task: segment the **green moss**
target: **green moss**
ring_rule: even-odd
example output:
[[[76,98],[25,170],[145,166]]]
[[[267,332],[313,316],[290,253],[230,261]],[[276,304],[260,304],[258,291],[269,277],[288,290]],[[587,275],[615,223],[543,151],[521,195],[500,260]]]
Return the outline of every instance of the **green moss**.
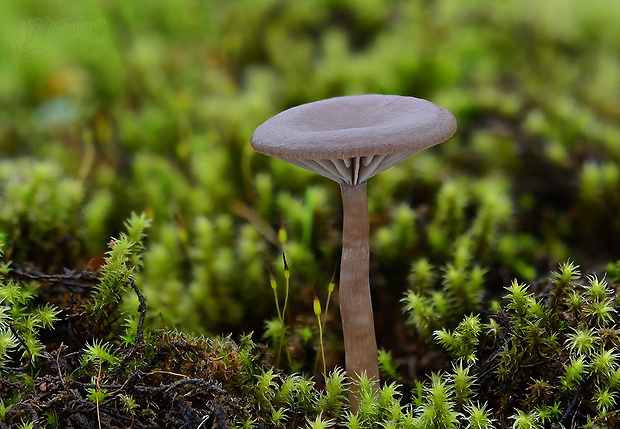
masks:
[[[487,399],[493,418],[503,425],[510,424],[514,427],[527,427],[571,421],[571,427],[580,427],[588,422],[610,426],[618,422],[614,411],[617,384],[614,377],[618,369],[616,322],[617,301],[611,298],[613,288],[605,281],[589,275],[583,284],[577,266],[566,262],[552,276],[552,283],[543,296],[536,296],[527,285],[514,281],[508,290],[503,307],[491,316],[495,322],[485,329],[477,317],[466,317],[453,332],[443,330],[435,332],[436,339],[460,362],[467,362],[471,365],[466,372],[462,366],[455,367],[452,377],[458,392],[457,379],[463,379],[462,386],[473,389],[479,397]],[[490,344],[482,338],[492,338]],[[436,381],[430,385],[439,386]]]
[[[313,0],[306,2],[196,2],[163,0],[144,7],[116,1],[68,7],[53,0],[44,8],[28,3],[7,5],[0,18],[4,43],[0,47],[0,153],[0,229],[6,242],[2,275],[26,272],[40,280],[13,279],[28,296],[20,319],[28,331],[50,319],[44,301],[65,309],[63,286],[42,285],[41,276],[52,276],[55,285],[84,270],[94,276],[105,258],[111,257],[99,289],[100,313],[119,318],[118,325],[102,327],[101,335],[115,332],[117,345],[135,342],[139,301],[126,279],[131,277],[148,298],[147,327],[215,333],[253,331],[275,316],[267,266],[282,284],[280,226],[289,233],[285,247],[293,275],[289,300],[291,349],[310,374],[315,353],[316,333],[312,310],[313,285],[326,285],[340,257],[340,197],[337,185],[301,169],[254,154],[247,142],[256,125],[283,109],[320,98],[366,92],[393,93],[427,98],[455,112],[460,130],[449,142],[420,154],[373,179],[369,186],[372,245],[372,280],[380,342],[406,344],[390,323],[396,299],[406,293],[406,316],[428,342],[438,330],[445,342],[459,334],[460,321],[479,314],[488,345],[507,332],[504,318],[489,320],[483,316],[488,305],[508,312],[510,324],[524,339],[525,353],[514,340],[496,356],[498,377],[511,381],[530,351],[546,353],[563,346],[564,368],[553,367],[562,387],[555,390],[542,375],[520,387],[530,398],[501,415],[498,404],[467,396],[453,377],[428,382],[414,393],[416,407],[435,403],[423,395],[431,389],[443,390],[464,427],[556,425],[564,416],[567,397],[581,387],[584,407],[579,423],[587,427],[609,424],[600,416],[617,407],[617,365],[608,352],[614,341],[615,299],[600,293],[618,282],[620,268],[610,263],[608,278],[575,279],[566,270],[546,283],[547,269],[570,257],[584,266],[603,267],[619,253],[620,143],[617,52],[619,6],[605,1],[552,0],[523,7],[519,0],[500,2],[441,0],[437,2]],[[389,386],[379,397],[370,396],[365,414],[310,414],[298,425],[368,427],[370,419],[385,416],[384,427],[415,427],[423,422],[419,414],[402,408]],[[283,392],[267,416],[246,415],[234,424],[240,427],[292,422],[291,396],[311,409],[307,383],[280,373]],[[114,256],[106,246],[132,212],[145,213],[152,222],[144,252],[122,238]],[[333,310],[324,318],[328,361],[341,362],[337,316]],[[131,418],[153,416],[134,394],[107,398]],[[79,317],[74,320],[83,348],[92,343],[91,326]],[[72,286],[75,309],[85,304],[88,286]],[[4,329],[0,349],[24,348]],[[454,349],[471,361],[473,336]],[[82,19],[80,38],[60,21]],[[409,361],[409,350],[395,345],[394,360]],[[40,336],[24,334],[25,344],[36,352]],[[548,326],[560,314],[559,337],[552,337]],[[552,295],[540,295],[533,285],[547,284]],[[536,395],[560,397],[530,406]],[[13,421],[15,425],[31,425],[26,416]],[[498,298],[508,292],[510,302],[502,307]],[[36,24],[48,17],[55,29]]]

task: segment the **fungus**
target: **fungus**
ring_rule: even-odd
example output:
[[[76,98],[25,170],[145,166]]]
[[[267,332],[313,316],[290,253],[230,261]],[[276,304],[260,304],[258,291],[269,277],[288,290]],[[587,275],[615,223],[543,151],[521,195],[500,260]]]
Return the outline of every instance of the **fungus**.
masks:
[[[366,181],[370,178],[418,152],[449,139],[456,130],[456,119],[451,112],[426,100],[405,96],[371,94],[337,97],[313,102],[288,109],[267,120],[256,129],[251,138],[251,144],[256,152],[278,158],[336,181],[340,185],[343,205],[343,230],[339,296],[345,352],[345,366],[349,378],[359,377],[363,372],[378,385],[379,381],[378,359],[369,281],[369,218]],[[356,410],[357,400],[355,393],[352,397],[352,407]]]

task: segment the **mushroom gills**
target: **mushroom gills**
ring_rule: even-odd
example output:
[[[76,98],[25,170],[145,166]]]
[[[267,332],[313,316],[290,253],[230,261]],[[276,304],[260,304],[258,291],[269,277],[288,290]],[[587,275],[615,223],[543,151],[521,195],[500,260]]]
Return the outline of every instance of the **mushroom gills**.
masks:
[[[356,185],[365,181],[377,174],[399,163],[412,155],[404,152],[404,154],[387,154],[356,157],[340,159],[332,159],[314,160],[310,159],[300,160],[286,160],[290,163],[300,167],[314,172],[337,182],[352,185]]]

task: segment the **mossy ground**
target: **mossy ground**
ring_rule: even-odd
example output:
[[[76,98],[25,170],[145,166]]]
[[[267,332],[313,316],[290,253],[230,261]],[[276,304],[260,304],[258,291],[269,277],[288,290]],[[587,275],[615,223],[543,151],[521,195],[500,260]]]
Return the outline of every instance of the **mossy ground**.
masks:
[[[321,386],[321,365],[317,365],[318,329],[312,309],[315,284],[322,304],[327,300],[327,286],[339,259],[341,218],[338,186],[288,164],[253,154],[248,142],[254,127],[285,108],[326,97],[362,93],[392,93],[426,98],[455,112],[460,126],[455,138],[379,175],[369,183],[373,295],[379,344],[400,367],[386,372],[403,384],[402,402],[416,408],[450,393],[452,383],[437,377],[417,386],[432,371],[451,370],[455,358],[433,342],[434,331],[455,330],[468,314],[478,314],[486,325],[514,279],[528,284],[543,308],[565,319],[566,308],[547,309],[550,272],[569,259],[600,279],[620,254],[620,124],[619,5],[607,0],[504,1],[500,2],[348,0],[202,2],[163,0],[146,4],[116,1],[62,2],[13,1],[0,16],[0,176],[0,231],[4,240],[3,293],[23,291],[22,301],[0,302],[0,315],[9,314],[13,325],[1,324],[0,351],[10,349],[9,361],[0,363],[23,371],[3,371],[0,380],[4,403],[35,405],[65,397],[94,426],[92,381],[94,366],[77,360],[94,344],[110,344],[118,359],[149,375],[150,347],[177,347],[176,330],[199,349],[199,359],[210,359],[214,338],[254,333],[254,340],[272,346],[256,369],[274,363],[286,373],[303,372]],[[539,372],[538,385],[502,385],[479,379],[492,415],[503,424],[551,427],[556,422],[531,413],[534,393],[555,397],[556,391],[545,386]],[[601,374],[589,371],[579,396],[559,395],[562,407],[578,397],[585,405],[572,407],[575,426],[597,426],[583,416],[616,410],[617,389],[596,384]],[[102,272],[111,237],[119,237],[133,211],[153,221],[141,248],[117,247],[115,268]],[[282,304],[285,281],[280,258],[285,251],[291,271],[286,329],[291,361],[278,353],[279,333],[268,268],[273,272]],[[124,409],[113,388],[100,408],[104,418],[116,412],[124,424],[152,410],[165,392],[144,393],[133,413]],[[336,288],[328,314],[323,314],[327,368],[342,365]],[[200,397],[206,424],[214,425],[219,405],[233,422],[237,393],[216,377],[193,376],[230,392],[232,406],[217,392]],[[150,375],[139,382],[109,367],[99,382],[138,389],[172,385],[174,378]],[[480,345],[479,353],[497,364],[494,347],[505,346],[517,321],[507,308],[503,335]],[[128,278],[146,298],[147,310],[143,327],[154,343],[134,349],[132,343],[140,319],[139,300]],[[16,337],[21,337],[35,354],[57,356],[61,342],[67,347],[66,374],[42,356],[33,364]],[[529,392],[517,411],[489,398],[503,389]],[[266,427],[284,418],[258,401],[247,411]],[[576,331],[567,330],[549,367],[559,372]],[[577,332],[614,335],[586,316]],[[28,410],[6,409],[13,425],[29,425]],[[199,394],[190,382],[171,389],[177,394]],[[455,402],[467,416],[481,409]],[[294,406],[281,399],[290,423],[292,418]],[[541,411],[553,414],[554,403],[544,402]],[[177,402],[170,417],[183,417]],[[551,356],[542,348],[530,357]],[[87,307],[97,295],[100,309]],[[610,291],[618,276],[609,275]],[[53,332],[44,328],[55,317]],[[67,388],[71,375],[80,381]]]

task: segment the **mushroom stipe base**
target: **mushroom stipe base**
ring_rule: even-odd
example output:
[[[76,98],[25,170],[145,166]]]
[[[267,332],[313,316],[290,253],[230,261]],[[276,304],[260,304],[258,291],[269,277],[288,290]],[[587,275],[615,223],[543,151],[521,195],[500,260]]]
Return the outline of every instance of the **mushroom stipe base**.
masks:
[[[349,377],[360,376],[364,371],[368,377],[379,383],[379,372],[373,313],[369,281],[369,219],[366,181],[357,185],[341,185],[341,190],[343,205],[343,237],[339,291],[340,295],[340,308],[344,341],[346,370]]]

